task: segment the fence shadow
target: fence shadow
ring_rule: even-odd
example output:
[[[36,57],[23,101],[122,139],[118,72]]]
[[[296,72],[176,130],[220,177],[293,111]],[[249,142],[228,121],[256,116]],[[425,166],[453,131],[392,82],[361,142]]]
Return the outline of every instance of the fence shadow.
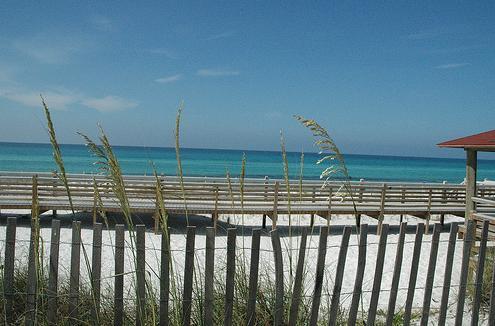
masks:
[[[210,216],[192,214],[187,216],[180,214],[173,214],[169,216],[168,223],[170,230],[172,234],[185,234],[188,220],[190,226],[196,226],[196,234],[204,235],[207,227],[214,226]],[[92,213],[88,212],[77,212],[74,216],[70,213],[53,215],[48,212],[40,216],[40,227],[45,228],[51,228],[51,221],[55,218],[59,220],[62,228],[71,228],[73,220],[81,221],[81,228],[86,229],[93,229]],[[248,225],[230,224],[222,220],[217,220],[217,235],[226,237],[228,228],[236,228],[239,235],[251,235],[253,230],[261,229],[262,217],[260,214],[259,221],[259,225]],[[277,225],[277,229],[281,237],[287,237],[291,235],[300,235],[303,229],[308,229],[308,234],[318,235],[320,225],[309,226],[310,218],[308,214],[306,225]],[[144,224],[147,232],[154,232],[154,218],[152,214],[141,213],[133,214],[133,219],[134,225]],[[29,227],[31,222],[29,214],[0,213],[0,225],[5,225],[7,217],[17,217],[17,225],[23,227]],[[346,226],[352,226],[352,233],[358,233],[353,217],[349,217],[347,224],[331,224],[328,231],[329,235],[341,235]],[[109,212],[107,215],[108,229],[114,229],[116,224],[126,224],[122,213]],[[448,232],[452,225],[459,225],[463,222],[454,222],[444,224],[441,228],[441,232]],[[399,234],[400,230],[400,225],[389,225],[389,234]],[[412,234],[416,233],[416,224],[409,224],[404,231],[408,234]],[[368,230],[370,234],[376,234],[378,225],[368,224]],[[272,226],[267,226],[260,235],[264,236],[268,236]],[[430,231],[433,231],[433,222],[430,226]],[[102,219],[98,216],[98,221],[103,223]]]

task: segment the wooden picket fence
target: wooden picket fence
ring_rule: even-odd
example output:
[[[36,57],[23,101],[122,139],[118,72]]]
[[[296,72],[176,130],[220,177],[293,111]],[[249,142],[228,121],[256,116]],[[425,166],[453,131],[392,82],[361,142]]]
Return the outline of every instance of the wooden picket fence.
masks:
[[[274,325],[295,325],[302,300],[303,277],[309,228],[302,228],[300,235],[300,245],[297,264],[288,313],[284,313],[284,299],[285,291],[283,254],[279,230],[275,229],[270,232],[275,272],[275,284],[276,298],[272,317]],[[367,315],[366,325],[374,325],[377,319],[377,308],[381,291],[390,291],[386,320],[387,325],[391,326],[397,309],[396,304],[403,258],[407,223],[401,223],[396,251],[391,289],[382,289],[381,285],[389,225],[383,224],[379,239],[370,304],[366,311]],[[429,312],[435,275],[435,269],[438,258],[446,260],[441,299],[437,323],[443,326],[446,322],[451,287],[452,269],[458,228],[456,224],[451,225],[446,256],[437,258],[441,228],[441,224],[435,224],[432,232],[430,253],[420,323],[425,326],[432,317]],[[14,289],[14,266],[16,246],[16,218],[8,217],[6,228],[4,266],[4,319],[8,325],[13,323]],[[124,270],[125,226],[118,223],[115,227],[114,256],[114,325],[124,324]],[[49,307],[47,319],[50,324],[56,324],[59,270],[60,220],[52,220],[49,259],[49,277],[46,295]],[[147,291],[145,287],[146,260],[145,225],[138,225],[134,227],[136,268],[135,275],[137,290],[133,305],[136,309],[136,324],[140,324],[145,308]],[[79,321],[79,305],[81,242],[81,221],[73,221],[72,228],[69,303],[69,320]],[[203,317],[205,325],[213,325],[214,291],[215,229],[209,226],[206,230],[204,277]],[[161,238],[159,283],[159,325],[169,325],[170,286],[172,251],[168,235],[164,233]],[[190,225],[187,229],[182,295],[182,321],[184,325],[190,325],[193,297],[193,270],[195,266],[195,242],[196,228]],[[475,222],[469,219],[463,243],[461,274],[457,297],[455,321],[456,326],[463,324],[468,282],[469,261],[475,242]],[[236,243],[237,229],[230,227],[227,231],[225,295],[224,293],[225,325],[231,325],[234,306],[236,262]],[[310,326],[321,322],[319,312],[322,294],[329,226],[322,226],[319,230],[319,241],[316,265],[306,265],[315,269],[315,276],[310,318]],[[358,247],[358,261],[350,306],[347,317],[349,326],[359,321],[359,311],[367,254],[368,225],[364,224],[360,228]],[[256,229],[252,231],[249,273],[249,292],[245,325],[255,325],[260,261],[260,245],[261,229]],[[352,226],[344,226],[334,276],[335,280],[330,302],[328,325],[336,325],[339,308],[343,278]],[[28,281],[26,294],[25,325],[34,325],[36,321],[37,293],[36,258],[36,230],[32,228],[29,254]],[[100,306],[102,238],[102,224],[96,223],[93,228],[93,237],[90,275],[94,301],[92,313],[97,318]],[[415,292],[421,246],[425,225],[417,224],[403,321],[407,326],[411,321],[412,305]],[[473,326],[478,324],[482,282],[487,244],[489,222],[484,220],[477,255],[475,294],[471,309]],[[489,325],[495,325],[495,274],[491,280],[491,295],[489,311]]]

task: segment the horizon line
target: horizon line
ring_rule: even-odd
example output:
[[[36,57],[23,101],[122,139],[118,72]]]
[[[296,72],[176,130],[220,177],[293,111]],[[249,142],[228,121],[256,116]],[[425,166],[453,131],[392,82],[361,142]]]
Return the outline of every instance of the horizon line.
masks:
[[[424,159],[441,159],[464,160],[464,158],[450,157],[426,156],[402,155],[380,154],[372,154],[350,153],[343,153],[344,156],[350,155],[363,156],[375,157],[379,156],[386,157],[407,158]],[[281,150],[246,149],[221,148],[195,147],[182,147],[179,149],[196,150],[220,150],[224,151],[247,152],[262,152],[281,153]],[[157,146],[135,145],[112,145],[112,147],[120,147],[143,148],[168,149],[172,149],[176,150],[174,146]],[[39,144],[52,146],[50,142],[27,142],[5,141],[0,141],[0,144],[23,144],[34,145]],[[310,151],[306,152],[296,151],[286,151],[287,153],[296,154],[314,154],[318,155],[320,153],[317,151]],[[87,146],[83,143],[60,143],[60,145],[65,146]],[[495,161],[495,159],[478,158],[478,161]]]

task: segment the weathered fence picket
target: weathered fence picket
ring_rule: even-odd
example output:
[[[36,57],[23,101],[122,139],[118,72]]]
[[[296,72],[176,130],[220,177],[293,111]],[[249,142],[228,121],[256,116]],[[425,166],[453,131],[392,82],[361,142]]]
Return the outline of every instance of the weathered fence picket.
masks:
[[[92,297],[93,301],[92,310],[92,317],[95,322],[99,323],[100,304],[101,272],[101,265],[102,243],[102,223],[94,223],[93,228],[93,235],[92,258],[91,275]]]
[[[335,276],[335,281],[331,301],[329,317],[329,326],[334,326],[337,322],[337,316],[339,308],[340,296],[342,286],[343,276],[348,247],[351,231],[351,227],[347,226],[344,227],[342,239],[338,257],[338,261]]]
[[[13,311],[14,289],[14,273],[15,251],[16,223],[16,217],[8,217],[7,223],[5,245],[4,265],[3,286],[5,302],[5,320],[8,325],[12,324],[14,315]]]
[[[310,320],[310,325],[316,325],[318,321],[318,316],[321,298],[321,294],[323,285],[323,281],[325,262],[326,254],[327,250],[328,228],[327,226],[321,226],[320,229],[320,233],[318,250],[318,254],[316,266],[315,284],[313,294],[311,311]]]
[[[25,325],[27,326],[36,325],[36,306],[38,298],[38,277],[37,270],[39,262],[38,260],[39,244],[38,231],[36,230],[35,219],[32,219],[31,224],[31,230],[29,251],[28,266],[28,276],[26,288],[27,291],[26,296],[26,310]]]
[[[293,326],[297,324],[297,320],[301,298],[302,286],[306,248],[308,228],[302,228],[301,235],[299,252],[293,289],[289,314],[289,325]]]
[[[437,223],[434,225],[433,232],[431,242],[429,262],[426,280],[422,312],[421,321],[421,325],[428,325],[432,292],[433,288],[433,283],[435,275],[435,271],[437,259],[440,231],[442,225]]]
[[[275,326],[282,325],[283,323],[283,314],[284,292],[284,282],[282,250],[281,248],[280,237],[278,230],[279,229],[275,229],[270,232],[273,249],[275,265],[275,301],[273,317],[274,323]]]
[[[489,311],[488,324],[490,325],[494,325],[495,323],[495,259],[492,266],[491,286],[490,291],[490,304]]]
[[[114,269],[115,273],[114,284],[114,325],[122,325],[124,316],[124,270],[125,238],[125,234],[124,225],[118,223],[115,227],[115,258]]]
[[[224,314],[225,316],[224,325],[227,326],[232,324],[233,305],[234,303],[235,277],[236,241],[237,229],[233,228],[229,228],[227,231],[227,261],[226,278],[226,282],[225,305]]]
[[[411,266],[408,289],[404,311],[404,317],[403,322],[405,326],[410,324],[412,305],[416,286],[417,274],[419,266],[419,260],[421,251],[423,235],[425,231],[424,228],[425,228],[423,223],[419,223],[417,226],[412,257]]]
[[[165,229],[161,236],[161,251],[160,274],[160,309],[159,313],[160,317],[160,326],[169,326],[169,306],[170,284],[170,266],[171,262],[170,247],[170,231],[167,229]]]
[[[215,227],[206,227],[206,238],[205,261],[204,281],[205,286],[204,291],[204,325],[213,325],[213,315],[214,293],[214,263],[215,241]]]
[[[382,228],[379,240],[379,244],[376,261],[373,284],[367,321],[368,325],[374,325],[376,317],[377,308],[381,285],[383,272],[383,268],[389,229],[389,224],[382,224]]]
[[[483,223],[480,245],[478,250],[477,265],[476,271],[475,290],[474,298],[472,306],[472,318],[471,325],[478,325],[479,317],[479,313],[481,301],[484,269],[486,252],[489,226],[490,222],[486,219]]]
[[[250,262],[249,285],[249,292],[247,311],[247,325],[251,326],[255,324],[256,299],[257,295],[258,285],[259,263],[260,255],[260,243],[261,229],[254,229],[252,232],[251,259]]]
[[[367,237],[368,235],[368,224],[364,224],[360,226],[358,261],[355,280],[354,288],[348,319],[348,325],[351,326],[355,325],[356,323],[357,314],[362,292],[362,285],[363,281],[366,262]]]
[[[458,235],[458,228],[457,224],[452,224],[450,230],[448,243],[447,254],[445,258],[446,264],[445,263],[444,280],[442,290],[441,302],[439,312],[439,316],[438,323],[440,326],[445,325],[447,312],[450,289],[452,273],[452,268],[456,242],[456,239]]]
[[[190,325],[192,305],[193,278],[194,272],[194,259],[195,241],[196,227],[192,226],[188,226],[186,236],[186,248],[185,257],[183,285],[182,312],[182,321],[184,326]]]
[[[404,243],[405,239],[405,234],[407,226],[407,221],[400,224],[399,240],[397,245],[395,263],[391,287],[386,320],[386,325],[392,325],[393,320],[395,315],[395,309],[399,283],[400,276],[402,264]]]
[[[469,263],[475,228],[475,224],[473,220],[469,219],[467,222],[467,227],[466,232],[464,235],[465,239],[464,239],[462,260],[461,267],[460,282],[458,296],[457,301],[457,305],[455,321],[455,326],[461,326],[463,323],[464,306],[465,302]]]
[[[143,325],[146,318],[145,304],[146,302],[145,275],[146,271],[145,266],[146,266],[145,249],[145,225],[136,225],[136,281],[137,285],[136,306],[136,325]]]
[[[69,320],[73,323],[79,323],[79,291],[80,269],[80,261],[81,239],[81,221],[74,221],[72,224],[72,236],[71,259],[70,275],[69,296]]]

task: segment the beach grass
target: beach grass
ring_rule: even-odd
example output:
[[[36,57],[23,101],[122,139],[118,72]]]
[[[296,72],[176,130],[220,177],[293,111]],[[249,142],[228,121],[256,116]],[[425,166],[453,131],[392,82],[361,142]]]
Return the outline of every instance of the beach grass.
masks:
[[[126,301],[124,316],[125,324],[133,324],[140,315],[142,325],[158,324],[159,299],[157,285],[151,281],[149,275],[146,279],[146,292],[145,311],[136,315],[136,308],[140,306],[135,272],[137,268],[136,250],[135,217],[131,210],[119,161],[103,128],[99,126],[98,144],[83,133],[79,133],[83,138],[91,154],[96,157],[96,163],[107,176],[117,200],[128,231],[134,271],[130,294]],[[351,196],[350,179],[343,155],[327,131],[315,121],[296,117],[304,126],[310,129],[315,139],[315,145],[326,155],[317,163],[334,162],[321,173],[326,182],[337,173],[344,175],[348,189],[340,189],[341,194]],[[112,289],[102,291],[99,313],[96,317],[90,313],[95,306],[94,292],[90,280],[81,280],[79,292],[80,324],[112,324],[114,306]],[[235,291],[232,325],[245,324],[249,281],[249,264],[245,256],[244,213],[242,213],[240,226],[242,237],[242,244],[236,256]],[[257,291],[256,320],[258,325],[272,325],[276,298],[273,271],[268,261],[261,261],[260,278]],[[289,208],[289,235],[285,249],[289,262],[288,282],[284,282],[284,316],[288,316],[292,298],[293,258],[293,238],[297,236],[293,230],[293,217],[290,213],[291,202],[297,198],[291,198],[290,179],[285,140],[281,132],[280,143],[282,156],[281,163],[283,170]],[[41,238],[39,231],[37,198],[33,197],[32,215],[38,240],[38,258],[37,271],[39,287],[39,302],[36,313],[38,324],[45,326],[48,307],[44,295],[48,277],[46,268],[43,263],[46,259],[42,244],[45,240]],[[182,325],[182,276],[175,272],[174,259],[170,259],[171,278],[170,283],[170,325]],[[203,325],[204,285],[205,273],[199,258],[195,256],[196,264],[194,271],[194,298],[192,313],[192,325]],[[214,278],[214,324],[224,323],[225,315],[225,279],[220,276],[226,269],[225,262],[221,261],[214,266],[217,274]],[[28,272],[21,264],[16,270],[14,281],[16,296],[14,311],[16,322],[23,323],[25,316],[26,297]],[[50,138],[54,151],[54,160],[58,168],[58,175],[66,187],[67,195],[73,208],[62,155],[58,143],[48,107],[42,99],[43,108],[47,119]],[[152,162],[153,173],[156,183],[155,190],[156,194],[157,216],[162,234],[170,240],[168,225],[168,214],[161,182],[155,167]],[[183,104],[181,103],[177,113],[175,133],[177,172],[181,185],[181,190],[186,212],[186,224],[189,225],[180,151],[180,127]],[[62,325],[69,325],[72,321],[67,318],[69,306],[68,300],[69,284],[68,280],[61,280],[59,292],[59,308],[57,315]],[[305,289],[298,314],[297,325],[305,325],[310,321],[311,290]],[[111,231],[97,183],[93,178],[95,210],[105,223],[107,230]],[[240,201],[243,208],[247,157],[243,153],[239,175]],[[301,152],[299,172],[299,192],[302,196],[302,183],[304,171],[304,154]],[[324,325],[330,309],[327,304],[322,304],[320,310],[320,322]],[[347,311],[341,306],[338,318],[339,324],[345,324]],[[226,171],[226,176],[232,203],[234,203],[230,171]],[[91,275],[91,267],[83,244],[83,251],[88,275]],[[361,307],[360,324],[364,324],[366,313],[365,308]],[[401,315],[398,311],[393,325],[401,323]],[[312,268],[312,262],[305,261],[304,270]],[[5,316],[3,301],[0,307],[3,316]],[[151,270],[153,274],[160,275],[159,270]],[[325,270],[327,277],[332,270]]]

